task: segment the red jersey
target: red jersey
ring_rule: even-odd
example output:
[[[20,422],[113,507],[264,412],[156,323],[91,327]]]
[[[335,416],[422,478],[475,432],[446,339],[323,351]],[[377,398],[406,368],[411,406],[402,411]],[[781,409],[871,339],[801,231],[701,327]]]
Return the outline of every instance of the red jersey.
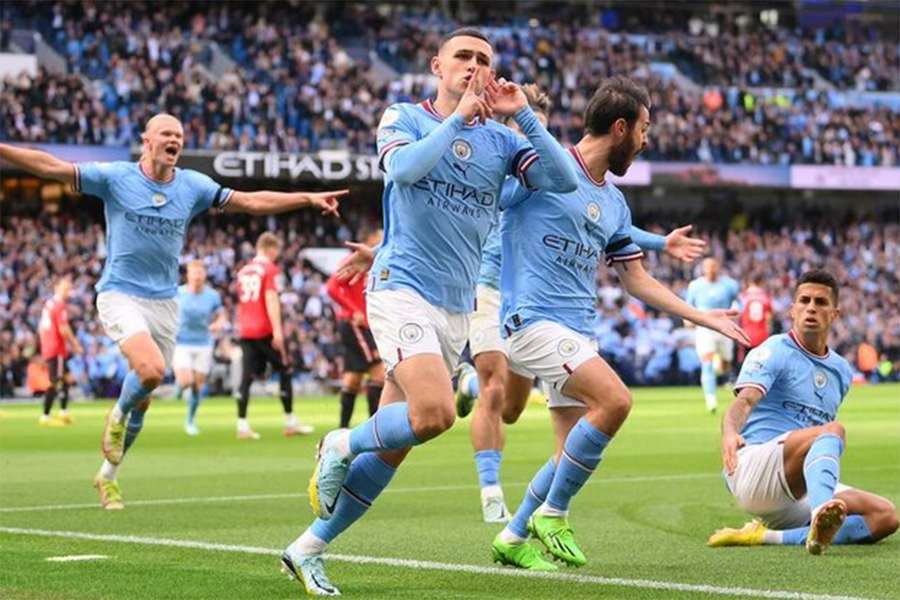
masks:
[[[351,321],[354,313],[361,312],[365,318],[366,312],[365,292],[367,273],[358,279],[353,285],[349,284],[349,280],[339,280],[333,275],[328,279],[326,287],[328,293],[337,306],[336,317],[339,320],[344,320]],[[367,320],[365,324],[368,328]]]
[[[740,316],[740,325],[747,333],[751,342],[751,347],[755,347],[763,343],[769,336],[769,322],[773,311],[769,294],[764,290],[756,286],[752,286],[741,294],[741,303],[743,307]]]
[[[237,285],[239,337],[243,339],[261,339],[273,335],[273,328],[266,309],[265,296],[268,290],[280,291],[280,272],[277,266],[265,258],[257,257],[241,268],[237,275]]]
[[[44,359],[52,359],[61,356],[65,359],[68,355],[68,350],[61,330],[62,326],[68,324],[66,307],[66,303],[54,297],[46,301],[43,308],[39,326],[41,354]]]

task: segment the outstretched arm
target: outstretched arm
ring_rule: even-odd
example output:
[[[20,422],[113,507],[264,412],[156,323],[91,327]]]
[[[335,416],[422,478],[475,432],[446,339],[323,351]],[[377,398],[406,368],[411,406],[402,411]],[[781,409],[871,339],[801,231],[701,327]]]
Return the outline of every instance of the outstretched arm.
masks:
[[[17,147],[6,144],[0,144],[0,160],[7,162],[18,168],[33,174],[39,177],[59,181],[68,185],[73,185],[75,181],[75,167],[73,163],[59,159],[48,153],[43,151]]]
[[[614,265],[617,273],[628,293],[659,309],[697,324],[717,331],[745,346],[750,346],[750,341],[746,333],[728,317],[737,316],[737,311],[732,310],[718,311],[700,311],[686,303],[670,290],[648,274],[638,259],[625,262],[615,262]]]
[[[258,191],[252,192],[234,191],[224,208],[225,212],[241,212],[256,215],[267,215],[281,213],[303,208],[315,208],[320,209],[323,215],[340,216],[338,210],[340,198],[349,195],[348,189],[325,192],[295,192],[291,193],[270,191]]]
[[[630,229],[630,236],[633,241],[644,250],[665,251],[667,255],[686,263],[690,263],[702,256],[706,249],[706,242],[699,238],[695,238],[688,236],[693,226],[687,225],[673,230],[665,236],[652,233],[632,225]]]
[[[762,392],[755,387],[748,386],[740,389],[736,398],[729,407],[722,421],[722,455],[723,465],[729,475],[733,474],[737,464],[737,451],[746,443],[740,433],[753,409],[763,396]]]

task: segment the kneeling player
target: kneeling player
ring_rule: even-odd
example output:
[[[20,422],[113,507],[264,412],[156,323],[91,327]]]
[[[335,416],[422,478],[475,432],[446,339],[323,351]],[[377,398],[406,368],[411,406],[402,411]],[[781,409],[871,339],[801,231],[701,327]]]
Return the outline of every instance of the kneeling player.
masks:
[[[839,316],[837,283],[829,273],[814,271],[804,274],[798,282],[791,311],[793,326],[788,334],[774,335],[748,355],[735,388],[737,396],[723,420],[722,454],[727,484],[740,507],[758,517],[740,529],[720,529],[707,540],[710,547],[765,544],[804,545],[811,554],[820,554],[831,544],[874,543],[898,530],[897,512],[890,500],[840,484],[840,458],[846,443],[845,428],[835,420],[837,410],[849,389],[852,371],[846,360],[828,349],[827,342],[832,322]]]

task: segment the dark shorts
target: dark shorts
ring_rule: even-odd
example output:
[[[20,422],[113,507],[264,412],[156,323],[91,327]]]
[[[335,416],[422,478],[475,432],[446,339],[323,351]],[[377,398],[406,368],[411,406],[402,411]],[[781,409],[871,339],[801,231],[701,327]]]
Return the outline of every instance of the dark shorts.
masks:
[[[67,359],[59,355],[58,356],[46,359],[45,360],[48,370],[49,377],[52,385],[56,386],[58,381],[60,383],[65,383],[65,378],[68,372],[67,363]]]
[[[282,371],[286,370],[286,366],[283,361],[280,353],[273,348],[271,337],[257,339],[240,339],[239,343],[242,351],[242,363],[243,373],[255,376],[263,373],[267,364],[271,364],[274,371]]]
[[[343,348],[344,366],[344,372],[363,373],[381,361],[371,330],[367,327],[353,325],[350,321],[342,320],[338,322],[338,330]]]

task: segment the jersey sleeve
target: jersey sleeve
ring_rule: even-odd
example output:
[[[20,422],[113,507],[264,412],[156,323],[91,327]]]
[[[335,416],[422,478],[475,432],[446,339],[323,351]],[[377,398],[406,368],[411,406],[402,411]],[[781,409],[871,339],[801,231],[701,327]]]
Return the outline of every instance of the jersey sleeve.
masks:
[[[504,183],[501,189],[499,207],[502,210],[517,205],[529,197],[533,192],[524,186],[516,179],[512,178],[508,178]]]
[[[281,272],[275,265],[268,264],[266,267],[263,277],[261,289],[261,295],[263,296],[267,291],[272,290],[279,294],[283,288]]]
[[[510,159],[507,174],[516,177],[523,188],[528,189],[528,183],[526,175],[529,168],[537,161],[539,157],[536,151],[530,142],[526,139],[509,131],[507,138],[510,149],[509,153]]]
[[[377,129],[376,140],[379,167],[382,171],[386,171],[384,160],[391,151],[404,145],[417,141],[418,133],[413,118],[408,115],[400,104],[395,104],[388,107],[383,114]]]
[[[189,171],[191,178],[193,188],[196,194],[196,200],[191,216],[195,216],[211,208],[223,209],[231,199],[234,190],[220,185],[207,175],[194,171]]]
[[[212,290],[212,313],[214,314],[220,310],[224,307],[222,300],[221,295],[217,290]]]
[[[765,396],[771,388],[778,376],[781,369],[781,360],[774,343],[766,342],[749,352],[743,364],[737,381],[734,387],[735,394],[745,387],[751,387],[758,390]]]
[[[108,182],[113,178],[117,163],[86,162],[74,164],[75,174],[75,190],[82,193],[98,197],[102,200],[106,201],[108,186]]]
[[[622,214],[620,219],[619,226],[608,242],[605,249],[605,259],[608,266],[614,263],[641,259],[644,255],[642,250],[631,238],[632,223],[630,211],[622,198]]]

